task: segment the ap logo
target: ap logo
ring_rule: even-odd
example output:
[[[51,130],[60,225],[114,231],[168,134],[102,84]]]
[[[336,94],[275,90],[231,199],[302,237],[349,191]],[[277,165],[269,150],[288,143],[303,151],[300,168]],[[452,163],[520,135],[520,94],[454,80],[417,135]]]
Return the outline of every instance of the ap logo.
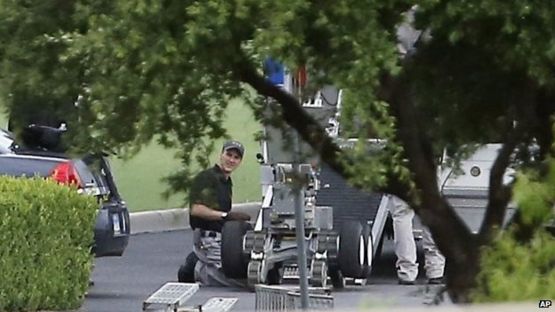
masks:
[[[550,308],[552,305],[552,301],[550,300],[539,300],[539,306],[537,307],[542,308]]]

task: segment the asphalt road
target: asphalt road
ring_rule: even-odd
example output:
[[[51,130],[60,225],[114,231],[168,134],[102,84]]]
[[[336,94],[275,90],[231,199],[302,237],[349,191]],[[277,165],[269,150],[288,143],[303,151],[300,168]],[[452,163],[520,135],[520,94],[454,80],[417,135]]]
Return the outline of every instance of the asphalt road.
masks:
[[[192,231],[180,231],[133,235],[130,240],[128,248],[122,257],[99,258],[95,260],[95,266],[92,277],[94,284],[89,290],[83,306],[79,311],[102,312],[134,312],[142,310],[142,303],[150,294],[169,281],[177,281],[176,272],[192,245]],[[335,311],[368,307],[396,308],[398,311],[408,307],[423,307],[425,302],[430,300],[422,277],[415,286],[402,286],[397,284],[394,266],[395,258],[390,240],[386,240],[381,258],[374,264],[372,273],[366,286],[349,285],[345,289],[333,292]],[[187,303],[191,306],[202,304],[211,297],[235,297],[240,298],[232,311],[254,311],[254,293],[241,289],[203,287]]]

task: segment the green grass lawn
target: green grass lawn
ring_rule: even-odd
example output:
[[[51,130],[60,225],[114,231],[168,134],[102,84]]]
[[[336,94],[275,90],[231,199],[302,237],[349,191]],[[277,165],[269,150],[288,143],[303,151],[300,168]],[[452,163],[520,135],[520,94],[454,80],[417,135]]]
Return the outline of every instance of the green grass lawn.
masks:
[[[160,179],[180,168],[180,162],[174,158],[175,150],[166,149],[154,143],[142,149],[136,156],[126,161],[112,158],[112,166],[118,187],[123,197],[127,202],[131,211],[139,211],[183,207],[185,203],[185,194],[173,195],[167,201],[160,195],[169,187]],[[260,171],[255,155],[260,151],[259,145],[254,139],[254,134],[262,128],[255,120],[251,110],[240,101],[233,101],[228,107],[226,119],[224,125],[231,137],[240,141],[245,145],[246,150],[242,165],[232,175],[234,183],[234,196],[233,201],[236,203],[256,201],[261,201],[261,188],[259,182]],[[219,141],[211,158],[214,163],[218,160],[221,143]]]
[[[180,167],[180,162],[174,158],[175,150],[166,149],[155,143],[143,148],[139,153],[129,160],[111,159],[112,169],[120,192],[132,211],[138,211],[184,207],[185,203],[185,194],[173,195],[166,201],[161,195],[169,186],[160,180]],[[260,151],[259,145],[254,139],[254,134],[261,129],[261,125],[255,121],[251,110],[240,101],[234,101],[229,104],[224,125],[231,137],[240,141],[245,145],[246,150],[242,165],[233,173],[234,189],[234,203],[261,201],[261,188],[259,182],[259,167],[255,155]],[[218,160],[219,153],[222,142],[217,142],[215,153],[211,157],[214,163]],[[3,111],[0,114],[0,127],[7,128],[7,120]]]

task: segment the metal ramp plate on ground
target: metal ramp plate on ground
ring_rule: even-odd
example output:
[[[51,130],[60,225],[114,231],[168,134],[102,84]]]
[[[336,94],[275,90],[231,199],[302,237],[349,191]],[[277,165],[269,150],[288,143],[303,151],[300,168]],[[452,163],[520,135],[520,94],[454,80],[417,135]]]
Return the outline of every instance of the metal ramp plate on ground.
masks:
[[[202,305],[200,309],[194,310],[196,311],[209,312],[226,312],[230,311],[238,300],[238,298],[230,298],[215,297],[211,298]]]
[[[268,285],[257,284],[255,287],[255,312],[284,312],[300,310],[301,306],[300,297],[300,290],[298,286]],[[311,310],[326,310],[333,309],[334,301],[330,288],[312,287],[308,287],[308,308]]]
[[[143,311],[155,309],[160,309],[161,305],[166,310],[170,309],[175,311],[196,293],[199,289],[199,285],[195,283],[167,283],[148,297],[143,303]]]

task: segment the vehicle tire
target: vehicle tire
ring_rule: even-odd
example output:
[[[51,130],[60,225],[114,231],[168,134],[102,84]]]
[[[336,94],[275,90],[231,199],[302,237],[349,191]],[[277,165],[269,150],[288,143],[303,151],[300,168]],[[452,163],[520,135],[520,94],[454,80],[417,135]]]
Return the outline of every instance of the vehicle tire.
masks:
[[[248,258],[243,252],[243,238],[246,232],[252,229],[252,227],[249,223],[242,221],[234,221],[226,221],[222,229],[222,241],[221,248],[222,268],[226,277],[237,279],[243,279],[247,277]]]
[[[368,225],[364,225],[363,228],[364,241],[365,241],[364,245],[365,249],[364,256],[364,264],[363,269],[362,278],[367,278],[370,274],[372,269],[373,259],[374,248],[373,239],[370,226]]]
[[[340,236],[338,256],[338,261],[340,269],[345,277],[354,278],[359,278],[363,277],[364,269],[366,248],[365,247],[365,242],[362,224],[358,221],[345,221],[340,230]]]
[[[249,288],[253,290],[255,289],[255,285],[260,284],[263,282],[262,269],[263,265],[262,261],[258,260],[253,260],[248,263],[248,270],[247,284]]]
[[[317,260],[313,259],[311,263],[310,274],[311,276],[309,280],[311,286],[316,287],[326,287],[327,284],[328,270],[326,262],[323,260]]]

